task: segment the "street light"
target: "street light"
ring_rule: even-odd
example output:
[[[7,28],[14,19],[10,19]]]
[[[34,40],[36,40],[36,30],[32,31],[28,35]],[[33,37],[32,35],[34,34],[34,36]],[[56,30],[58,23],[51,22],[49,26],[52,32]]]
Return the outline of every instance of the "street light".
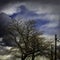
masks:
[[[55,60],[57,60],[57,41],[60,42],[60,39],[57,39],[57,35],[55,35]]]
[[[57,35],[55,35],[55,60],[57,60]]]

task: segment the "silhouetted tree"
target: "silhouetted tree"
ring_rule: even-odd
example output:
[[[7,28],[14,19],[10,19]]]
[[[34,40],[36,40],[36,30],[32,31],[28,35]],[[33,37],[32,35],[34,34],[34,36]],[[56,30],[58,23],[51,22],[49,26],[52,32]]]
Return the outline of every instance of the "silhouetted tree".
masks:
[[[17,46],[21,52],[20,55],[21,53],[21,59],[24,60],[27,58],[25,57],[31,56],[32,58],[32,60],[34,60],[34,58],[38,55],[43,55],[44,54],[46,49],[48,49],[49,45],[48,43],[47,45],[47,41],[45,44],[44,39],[43,37],[38,37],[43,34],[41,33],[43,32],[40,32],[37,30],[35,24],[37,23],[33,20],[28,20],[30,21],[13,21],[13,23],[9,25],[7,30],[5,38],[7,37],[8,39],[6,40],[12,40],[13,43],[13,40],[16,46],[17,44]]]

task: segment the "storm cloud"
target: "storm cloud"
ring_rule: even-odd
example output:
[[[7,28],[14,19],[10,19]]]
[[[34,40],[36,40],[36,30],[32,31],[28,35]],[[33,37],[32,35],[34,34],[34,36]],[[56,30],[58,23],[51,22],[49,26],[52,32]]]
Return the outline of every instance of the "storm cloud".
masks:
[[[33,17],[31,16],[29,15],[31,14],[27,14],[32,12],[33,14],[34,12],[34,19],[40,19],[41,21],[41,19],[45,21],[46,20],[48,20],[50,22],[46,24],[41,26],[40,29],[45,31],[45,33],[49,33],[49,34],[53,32],[54,34],[54,32],[57,33],[57,29],[60,29],[60,27],[58,28],[54,28],[60,24],[59,22],[60,20],[60,0],[0,0],[0,14],[2,12],[8,15],[13,15],[18,13],[21,12],[21,8],[20,8],[22,5],[26,7],[25,8],[29,11],[28,12],[24,11],[26,12],[25,16],[22,17],[28,16],[28,15],[31,17],[28,17],[32,19]],[[36,13],[37,16],[35,16]],[[24,18],[24,19],[25,19],[26,18]],[[44,28],[46,29],[43,29]]]
[[[33,2],[37,2],[45,4],[60,4],[60,0],[0,0],[0,6],[2,9],[3,6],[9,3],[22,2],[28,2],[26,1]],[[1,6],[2,6],[2,7],[1,7]]]

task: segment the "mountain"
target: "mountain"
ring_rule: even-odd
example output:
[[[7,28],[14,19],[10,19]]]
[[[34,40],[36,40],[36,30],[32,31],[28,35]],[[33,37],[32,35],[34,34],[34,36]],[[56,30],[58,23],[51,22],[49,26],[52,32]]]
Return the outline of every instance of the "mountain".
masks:
[[[10,18],[7,14],[3,13],[0,13],[0,37],[2,37],[5,33],[5,31],[7,27],[11,22],[12,21],[11,16]]]

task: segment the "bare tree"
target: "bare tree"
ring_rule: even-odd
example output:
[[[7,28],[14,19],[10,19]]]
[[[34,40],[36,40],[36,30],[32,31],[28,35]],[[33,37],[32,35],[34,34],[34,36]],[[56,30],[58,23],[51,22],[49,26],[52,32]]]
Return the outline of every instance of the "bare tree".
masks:
[[[33,20],[28,20],[30,21],[24,21],[26,22],[20,21],[13,21],[13,23],[9,25],[6,33],[6,36],[10,39],[8,40],[12,39],[10,40],[14,40],[15,43],[21,52],[20,55],[21,53],[21,59],[24,60],[27,58],[25,57],[31,56],[32,58],[32,60],[34,60],[35,56],[39,55],[44,54],[44,50],[48,48],[46,47],[50,47],[48,46],[49,44],[48,45],[44,43],[44,40],[43,42],[44,38],[40,37],[37,36],[42,35],[42,32],[40,32],[36,29],[35,24],[37,23]],[[8,37],[8,36],[9,36],[10,37]],[[18,39],[17,40],[17,38],[18,38]]]

